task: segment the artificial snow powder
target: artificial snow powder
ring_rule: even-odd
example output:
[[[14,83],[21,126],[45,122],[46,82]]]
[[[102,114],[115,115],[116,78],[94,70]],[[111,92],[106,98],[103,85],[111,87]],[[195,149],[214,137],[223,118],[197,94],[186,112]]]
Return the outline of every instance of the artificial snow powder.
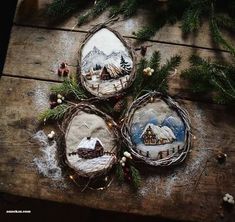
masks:
[[[56,159],[57,153],[57,142],[53,141],[49,143],[47,135],[41,130],[40,130],[32,137],[40,143],[42,154],[40,157],[36,157],[33,161],[37,168],[39,172],[40,173],[45,176],[54,180],[63,180],[61,168],[59,167],[57,157]]]

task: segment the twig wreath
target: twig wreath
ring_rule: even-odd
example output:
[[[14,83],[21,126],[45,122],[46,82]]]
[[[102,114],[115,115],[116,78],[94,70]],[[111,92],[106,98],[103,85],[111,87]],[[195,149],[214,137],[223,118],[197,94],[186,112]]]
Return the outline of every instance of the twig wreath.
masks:
[[[133,82],[135,78],[136,72],[136,58],[134,50],[127,43],[119,33],[109,27],[104,23],[95,26],[89,31],[81,45],[79,52],[78,59],[79,57],[78,75],[82,85],[88,92],[100,99],[104,99],[109,98],[115,96],[119,96],[123,94],[124,90],[128,88]],[[119,68],[119,61],[121,66]]]
[[[125,120],[121,129],[123,138],[124,138],[133,156],[147,164],[154,166],[168,166],[176,164],[181,162],[185,159],[190,147],[191,143],[191,134],[189,117],[187,111],[180,107],[177,102],[176,102],[170,97],[158,92],[153,91],[146,94],[140,97],[134,101],[128,110],[125,115]],[[145,107],[148,104],[155,103],[156,100],[162,100],[168,105],[170,109],[174,110],[182,121],[185,128],[185,134],[182,145],[177,147],[172,147],[170,151],[170,149],[166,149],[157,153],[157,157],[153,158],[152,159],[150,151],[144,152],[143,149],[138,149],[137,144],[133,140],[132,131],[133,123],[133,119],[135,114],[141,107]],[[149,132],[149,137],[152,141],[154,139],[154,142],[146,140],[149,138],[144,138],[147,144],[146,147],[151,147],[151,145],[156,149],[158,148],[153,145],[159,145],[158,147],[164,146],[164,141],[158,143],[157,139],[162,139],[169,140],[170,136],[169,135],[169,127],[164,126],[165,128],[163,132],[166,132],[161,138],[153,138],[154,135],[150,134],[152,129],[151,127],[154,127],[154,124],[147,124]],[[166,153],[165,158],[164,153]],[[161,130],[159,127],[158,130]]]
[[[77,175],[88,178],[92,178],[104,175],[113,167],[117,160],[118,143],[120,136],[119,131],[117,125],[111,117],[98,109],[94,106],[89,104],[82,103],[74,105],[72,113],[68,112],[65,116],[60,128],[62,132],[65,146],[65,150],[66,162],[69,167],[73,169]],[[107,138],[99,138],[99,135],[108,136]],[[98,122],[91,124],[92,120],[96,120]],[[79,141],[82,147],[78,148]],[[111,143],[113,146],[108,147]]]
[[[143,58],[136,65],[136,58],[133,51],[118,33],[106,25],[113,20],[100,24],[89,31],[79,50],[79,62],[77,76],[69,76],[61,85],[56,85],[51,88],[50,103],[50,108],[40,115],[40,119],[44,121],[50,120],[59,121],[59,125],[62,135],[58,134],[58,144],[63,151],[63,158],[68,166],[67,170],[74,172],[69,177],[76,185],[81,186],[77,179],[85,178],[86,182],[84,189],[91,188],[90,182],[99,181],[103,182],[106,177],[106,185],[102,189],[111,185],[106,176],[115,164],[116,176],[119,182],[128,182],[135,188],[139,187],[141,179],[137,166],[139,160],[153,166],[168,166],[182,162],[185,158],[191,144],[189,119],[187,112],[178,105],[173,99],[166,95],[168,87],[167,81],[168,77],[180,63],[180,56],[173,56],[162,65],[160,63],[161,59],[160,52],[155,51],[149,61]],[[134,122],[136,113],[143,108],[143,114],[141,118]],[[148,120],[149,114],[148,104],[156,104],[154,107],[150,107],[154,116]],[[54,131],[47,135],[50,140],[54,138]],[[158,99],[166,104],[157,103]],[[170,114],[163,118],[164,113]],[[159,111],[158,104],[163,110]],[[132,106],[128,105],[134,100]],[[143,95],[147,90],[148,94]]]

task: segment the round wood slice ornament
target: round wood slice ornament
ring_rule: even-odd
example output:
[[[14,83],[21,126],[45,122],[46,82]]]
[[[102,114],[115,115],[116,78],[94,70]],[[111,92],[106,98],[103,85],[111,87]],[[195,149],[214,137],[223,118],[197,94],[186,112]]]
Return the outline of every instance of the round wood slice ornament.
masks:
[[[135,68],[136,58],[132,49],[126,42],[119,33],[106,26],[103,24],[94,27],[88,34],[82,44],[79,53],[79,76],[82,84],[85,89],[93,95],[101,99],[116,96],[122,94],[126,88],[127,88],[131,85],[135,78]]]
[[[187,112],[182,108],[171,98],[158,92],[151,92],[146,94],[134,101],[126,114],[122,130],[122,134],[133,156],[152,166],[169,166],[183,161],[187,154],[191,144],[191,139],[189,118]]]
[[[80,104],[76,106],[76,110],[70,118],[65,120],[65,132],[66,160],[68,165],[73,169],[74,169],[79,176],[92,178],[106,174],[112,167],[116,163],[117,157],[116,159],[117,145],[118,131],[116,127],[116,123],[112,119],[112,118],[96,108],[94,106],[86,104]]]

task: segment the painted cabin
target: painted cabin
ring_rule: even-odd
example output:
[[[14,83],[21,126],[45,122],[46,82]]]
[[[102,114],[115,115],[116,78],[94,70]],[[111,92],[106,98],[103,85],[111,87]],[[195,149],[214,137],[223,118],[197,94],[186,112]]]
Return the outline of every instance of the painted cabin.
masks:
[[[147,124],[143,131],[143,132],[140,137],[145,145],[159,145],[168,143],[172,143],[176,138],[173,132],[169,127],[165,126],[157,126],[153,124],[149,123],[150,124]]]
[[[150,127],[152,126],[148,126],[142,136],[143,141],[145,145],[153,145],[157,144],[157,139],[158,141],[157,137],[154,132],[152,128]]]
[[[98,138],[86,137],[82,139],[82,140],[79,144],[77,148],[77,153],[79,157],[86,159],[90,159],[102,156],[104,154],[104,150],[103,145],[99,139]]]

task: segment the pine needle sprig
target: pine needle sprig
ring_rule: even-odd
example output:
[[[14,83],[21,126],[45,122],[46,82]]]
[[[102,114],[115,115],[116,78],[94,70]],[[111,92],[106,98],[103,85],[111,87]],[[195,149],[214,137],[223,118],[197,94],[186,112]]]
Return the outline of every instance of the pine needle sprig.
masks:
[[[229,31],[233,31],[234,33],[235,29],[235,19],[233,19],[227,15],[223,14],[220,14],[215,17],[217,23],[219,27],[226,29]]]
[[[75,11],[78,7],[78,5],[76,1],[72,0],[53,0],[53,1],[49,6],[47,12],[47,13],[49,16],[58,17],[63,17],[68,15]]]
[[[78,26],[79,26],[87,22],[92,18],[94,18],[100,15],[104,10],[108,8],[109,5],[110,7],[110,0],[97,0],[92,9],[91,9],[83,15],[79,16],[78,21]]]
[[[128,93],[134,98],[142,91],[143,87],[144,78],[143,71],[147,66],[148,65],[148,61],[144,58],[143,57],[137,65],[136,78],[135,80],[129,89],[128,88]]]
[[[136,168],[132,165],[131,164],[130,169],[132,179],[131,181],[134,189],[138,189],[140,187],[141,181],[141,177],[138,169]]]
[[[123,16],[125,17],[129,17],[135,14],[138,8],[141,4],[141,1],[139,0],[123,0],[120,4],[116,5],[113,5],[110,9],[109,13],[109,17],[113,17],[118,15],[119,14],[125,15]]]
[[[125,178],[124,179],[124,174],[122,166],[118,163],[116,166],[116,173],[115,171],[117,179],[120,184],[122,184],[124,182]]]
[[[90,12],[85,13],[87,14],[81,15],[78,17],[78,24],[76,25],[80,26],[88,21],[90,16]]]
[[[121,10],[122,14],[126,17],[129,17],[135,14],[138,8],[138,0],[125,0],[121,5]]]
[[[139,97],[141,95],[145,92],[147,92],[153,90],[159,91],[165,93],[167,92],[168,88],[168,77],[175,68],[178,67],[181,61],[181,57],[177,55],[172,57],[168,60],[167,60],[165,64],[161,66],[160,64],[161,60],[161,56],[159,51],[155,51],[150,58],[149,61],[145,59],[141,59],[137,66],[137,73],[136,78],[129,90],[129,93],[135,98]],[[143,70],[148,67],[154,69],[154,73],[150,76],[143,74]]]
[[[97,1],[92,10],[92,15],[95,16],[99,15],[110,5],[110,1],[108,0],[97,0]]]
[[[222,33],[221,33],[217,24],[217,23],[213,17],[210,21],[210,27],[213,39],[217,44],[222,45],[224,49],[228,50],[234,57],[235,55],[235,50],[233,46],[226,40],[225,39],[222,35]]]
[[[187,10],[184,14],[182,18],[183,23],[182,24],[182,31],[185,33],[187,33],[198,30],[198,29],[200,26],[201,21],[200,20],[201,11],[200,8],[194,8]]]
[[[172,57],[168,60],[167,60],[166,64],[162,65],[160,70],[154,75],[154,79],[152,81],[154,84],[151,89],[154,90],[156,90],[163,93],[167,93],[168,87],[168,81],[167,81],[169,76],[179,65],[181,61],[181,57],[177,55]]]
[[[189,80],[189,86],[192,92],[197,93],[209,93],[212,95],[212,99],[217,103],[224,104],[235,104],[235,75],[234,77],[235,66],[232,64],[227,65],[203,59],[195,55],[190,58],[191,67],[187,69],[182,72],[182,77]]]
[[[48,109],[43,112],[39,115],[39,120],[41,121],[54,120],[58,120],[62,119],[65,113],[66,113],[70,106],[66,104],[62,104],[57,106],[53,109]]]
[[[153,25],[149,26],[147,26],[142,28],[137,31],[138,32],[133,34],[138,38],[136,39],[138,39],[142,41],[150,39],[156,32],[156,27]]]
[[[154,51],[148,63],[149,67],[150,67],[155,70],[156,73],[159,69],[160,67],[161,56],[159,51]]]
[[[160,9],[155,12],[154,17],[152,20],[152,22],[148,25],[138,30],[136,34],[135,32],[135,36],[141,41],[147,40],[154,36],[157,31],[165,25],[170,17],[165,10],[160,10]]]
[[[65,80],[62,84],[54,86],[51,88],[51,92],[55,94],[61,94],[65,96],[71,95],[78,99],[79,100],[88,98],[85,91],[76,81],[72,80]]]

